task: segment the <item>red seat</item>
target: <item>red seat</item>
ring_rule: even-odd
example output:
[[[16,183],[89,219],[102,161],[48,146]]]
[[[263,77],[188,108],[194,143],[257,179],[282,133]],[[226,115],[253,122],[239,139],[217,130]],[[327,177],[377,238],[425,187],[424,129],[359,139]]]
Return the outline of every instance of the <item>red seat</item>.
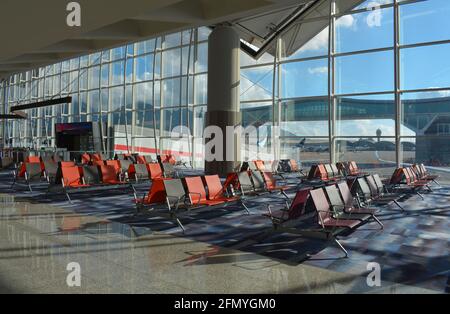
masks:
[[[355,161],[350,161],[349,163],[348,161],[349,175],[355,176],[364,175],[365,175],[365,173],[360,171]]]
[[[318,214],[318,219],[319,217],[318,223],[324,228],[337,228],[341,227],[348,228],[352,229],[356,227],[361,223],[359,220],[347,219],[335,219],[332,214],[330,210],[330,204],[329,204],[323,189],[319,188],[320,189],[311,190],[310,193],[312,199]]]
[[[185,180],[188,193],[190,200],[192,205],[217,205],[226,202],[222,200],[211,200],[207,199],[205,189],[201,177],[197,176],[198,177],[186,177]]]
[[[299,172],[300,170],[300,169],[296,160],[295,159],[291,159],[290,158],[289,163],[290,161],[291,171],[295,172]]]
[[[33,162],[25,161],[27,162],[22,162],[19,167],[18,171],[16,175],[17,178],[21,178],[25,177],[26,169],[26,164],[32,163],[35,164],[35,163],[40,164],[41,169],[42,171],[42,163],[39,161],[31,161]],[[34,158],[30,160],[36,160]],[[30,157],[34,157],[36,156],[32,156]]]
[[[225,193],[226,187],[222,186],[220,179],[218,175],[207,175],[203,177],[206,185],[208,189],[208,198],[209,200],[213,200],[227,202],[234,201],[239,199],[239,197],[226,197]]]
[[[265,165],[263,160],[256,160],[255,163],[256,168],[260,171],[262,172],[266,171]]]
[[[377,209],[373,208],[355,208],[353,203],[354,203],[353,197],[347,183],[345,182],[341,182],[337,184],[337,186],[342,197],[344,202],[345,207],[344,211],[348,213],[363,214],[368,214],[372,215],[376,213]]]
[[[68,167],[63,167],[61,168],[62,178],[62,182],[63,186],[67,188],[68,187],[74,188],[85,187],[90,186],[88,185],[83,183],[79,170],[77,166],[66,166]]]
[[[175,157],[173,156],[175,155],[169,154],[164,154],[166,155],[162,155],[161,158],[162,163],[169,163],[173,165],[175,165],[177,162]]]
[[[223,183],[224,188],[228,188],[231,184],[231,186],[234,190],[238,190],[240,187],[237,173],[233,173],[228,173],[226,178],[224,184]]]
[[[85,153],[81,155],[81,163],[84,164],[88,164],[90,162],[91,158],[91,156],[89,154]]]
[[[37,156],[28,156],[25,160],[25,162],[32,163],[40,163],[41,161],[39,157]]]
[[[296,219],[302,216],[305,212],[306,204],[309,194],[310,188],[306,188],[297,191],[295,196],[289,207],[278,211],[279,212],[274,212],[271,205],[267,206],[269,212],[266,216],[270,218],[275,226],[277,226],[287,221]]]
[[[106,162],[105,160],[105,165],[112,166],[113,166],[117,174],[120,174],[121,173],[121,169],[120,162],[119,160],[107,160]]]
[[[428,173],[427,169],[426,169],[424,164],[423,163],[419,165],[418,164],[418,169],[419,169],[422,175],[422,178],[428,180],[434,181],[439,178],[439,175],[433,175]]]
[[[16,175],[16,177],[20,178],[25,177],[26,167],[26,166],[25,162],[24,162],[20,164],[18,171]]]
[[[425,180],[418,180],[413,171],[409,168],[403,168],[403,173],[405,177],[406,181],[406,184],[411,187],[423,187],[427,185],[429,183]]]
[[[146,160],[145,156],[137,155],[136,156],[136,162],[142,164],[147,164],[147,160]]]
[[[101,173],[102,178],[102,182],[105,184],[120,184],[124,182],[122,182],[118,180],[118,174],[116,171],[115,167],[110,165],[102,165],[100,166],[99,166]]]
[[[147,168],[150,174],[150,179],[153,180],[158,179],[163,177],[163,172],[159,163],[147,163]]]
[[[320,180],[326,181],[331,180],[328,176],[328,173],[326,169],[324,164],[319,164],[317,170],[318,168],[318,174],[320,178]]]
[[[284,190],[288,189],[288,186],[278,186],[276,180],[271,172],[269,172],[265,171],[267,172],[263,172],[262,171],[265,182],[267,190],[271,191],[276,190],[284,191]]]
[[[308,188],[306,189],[298,190],[288,210],[288,215],[287,219],[289,220],[296,219],[303,215],[305,212],[305,208],[306,202],[308,198],[310,189]]]
[[[75,166],[75,163],[72,161],[61,161],[60,164],[61,168],[66,167],[71,167]]]
[[[97,153],[92,153],[94,154],[90,154],[91,158],[91,161],[94,162],[99,161],[103,161],[103,160],[101,155]]]
[[[98,160],[93,160],[92,159],[91,164],[97,166],[101,166],[105,164],[104,161]]]
[[[153,181],[148,193],[145,197],[141,199],[137,199],[136,202],[139,204],[145,205],[154,204],[164,203],[166,200],[166,194],[164,184],[164,180],[173,180],[170,178],[158,178]]]
[[[393,174],[390,179],[389,184],[393,185],[397,185],[402,183],[401,182],[403,177],[403,170],[402,168],[399,168],[395,169]]]

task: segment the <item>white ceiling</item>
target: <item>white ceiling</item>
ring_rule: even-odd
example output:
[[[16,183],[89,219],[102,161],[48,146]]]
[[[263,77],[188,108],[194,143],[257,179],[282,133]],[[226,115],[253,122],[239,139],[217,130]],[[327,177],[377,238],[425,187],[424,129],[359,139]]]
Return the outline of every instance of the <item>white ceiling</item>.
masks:
[[[0,9],[0,79],[12,74],[112,47],[194,27],[206,26],[228,21],[235,21],[254,15],[260,15],[266,12],[275,11],[288,7],[297,6],[310,0],[150,0],[78,0],[81,6],[81,27],[69,27],[66,23],[67,12],[65,7],[71,0],[1,0]]]

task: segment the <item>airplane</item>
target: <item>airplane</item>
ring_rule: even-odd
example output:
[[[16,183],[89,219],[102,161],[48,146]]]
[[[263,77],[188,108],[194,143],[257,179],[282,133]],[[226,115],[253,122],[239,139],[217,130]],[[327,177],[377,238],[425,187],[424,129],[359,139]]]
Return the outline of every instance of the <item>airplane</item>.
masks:
[[[298,148],[303,148],[305,146],[306,138],[303,138],[300,142],[293,146],[293,149]]]

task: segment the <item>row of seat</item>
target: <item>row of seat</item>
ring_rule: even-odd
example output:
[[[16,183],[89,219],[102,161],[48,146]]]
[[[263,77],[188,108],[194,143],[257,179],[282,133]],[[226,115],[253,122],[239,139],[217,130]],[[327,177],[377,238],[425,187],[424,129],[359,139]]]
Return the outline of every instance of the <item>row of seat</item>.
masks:
[[[117,160],[128,160],[135,164],[140,163],[140,164],[144,164],[158,162],[162,164],[163,163],[168,163],[174,166],[182,165],[183,166],[187,167],[187,162],[182,160],[178,160],[176,156],[177,155],[169,154],[164,154],[156,155],[156,160],[151,157],[153,156],[149,155],[141,155],[137,153],[129,154],[122,153],[122,154],[119,153],[115,155],[114,159]]]
[[[201,176],[178,178],[160,178],[154,180],[148,192],[141,198],[135,196],[135,200],[138,212],[150,207],[160,204],[166,203],[168,207],[167,215],[177,223],[184,233],[185,229],[177,215],[179,209],[191,209],[200,206],[212,206],[234,201],[239,200],[239,197],[232,196],[227,194],[226,186],[223,186],[218,175]],[[158,215],[165,214],[160,212]],[[208,191],[206,193],[205,185]]]
[[[325,187],[314,188],[310,187],[299,190],[290,204],[284,208],[275,209],[271,204],[267,206],[268,213],[265,215],[271,219],[275,229],[280,232],[297,233],[305,235],[316,236],[324,233],[326,238],[334,241],[345,254],[347,258],[348,253],[342,244],[338,241],[338,236],[346,232],[354,230],[363,224],[372,220],[378,223],[382,229],[384,224],[375,216],[376,209],[358,206],[360,205],[354,202],[354,198],[346,182],[342,181]],[[291,227],[293,220],[296,220],[308,214],[307,204],[311,204],[315,212],[316,222],[320,228],[318,230],[309,228],[306,229]]]
[[[410,167],[401,167],[396,169],[393,174],[389,182],[389,186],[393,189],[400,188],[407,188],[418,195],[423,199],[424,199],[419,191],[425,188],[432,193],[432,190],[430,186],[430,182],[434,182],[438,184],[436,180],[439,176],[434,176],[429,174],[423,164],[417,164]]]
[[[163,177],[172,177],[178,175],[173,164],[163,163],[162,166],[158,163],[138,164],[133,164],[127,160],[106,160],[104,161],[98,161],[92,164],[84,164],[78,169],[91,169],[91,173],[97,169],[112,172],[114,169],[115,180],[122,182],[133,180],[135,181],[150,180]],[[30,191],[32,191],[31,182],[40,182],[44,177],[48,184],[61,184],[61,180],[65,180],[64,174],[60,169],[67,167],[74,167],[77,165],[72,161],[63,161],[57,162],[48,160],[40,161],[35,157],[21,164],[15,173],[12,188],[19,179],[23,179],[28,186]]]
[[[334,181],[342,179],[343,176],[335,164],[316,164],[311,166],[310,170],[307,177],[308,180],[313,180],[318,179],[322,181]]]
[[[352,194],[356,196],[356,200],[361,206],[366,205],[368,206],[373,205],[379,206],[386,205],[392,202],[398,206],[403,212],[405,210],[398,201],[400,194],[398,193],[389,192],[384,184],[378,174],[369,175],[362,177],[358,177],[350,181],[351,188]]]
[[[336,165],[342,175],[347,177],[348,176],[357,176],[366,175],[366,173],[361,171],[358,167],[355,161],[340,161],[342,162],[337,162]]]
[[[289,187],[285,185],[279,186],[276,179],[271,172],[249,171],[241,171],[243,172],[233,173],[228,175],[223,186],[218,175],[194,176],[182,178],[160,178],[153,180],[152,184],[145,196],[135,200],[139,212],[148,207],[152,208],[156,205],[165,203],[168,207],[168,213],[184,231],[185,230],[175,213],[181,208],[190,208],[200,206],[212,206],[238,200],[245,210],[250,213],[249,209],[245,204],[245,199],[250,196],[260,195],[264,193],[274,192],[278,192],[288,198],[284,191]]]
[[[280,159],[282,160],[267,161],[259,160],[249,161],[243,162],[240,168],[240,171],[246,171],[246,170],[267,172],[269,171],[273,173],[279,174],[288,173],[299,173],[303,175],[303,171],[302,170],[295,159]]]

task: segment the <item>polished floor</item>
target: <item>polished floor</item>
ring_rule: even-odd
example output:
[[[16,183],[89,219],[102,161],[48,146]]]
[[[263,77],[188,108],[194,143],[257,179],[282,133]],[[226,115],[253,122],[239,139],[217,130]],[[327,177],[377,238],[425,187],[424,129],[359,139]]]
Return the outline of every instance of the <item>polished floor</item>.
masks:
[[[407,197],[401,202],[409,210],[403,214],[393,207],[383,208],[380,217],[385,225],[385,230],[378,230],[375,224],[369,224],[341,240],[349,250],[350,258],[344,258],[333,244],[307,240],[287,234],[271,234],[270,222],[261,215],[265,212],[265,203],[283,203],[281,196],[260,197],[249,201],[251,215],[236,207],[215,209],[214,214],[205,209],[182,219],[187,229],[184,235],[174,223],[152,216],[134,216],[132,198],[127,191],[105,193],[76,196],[72,204],[53,195],[45,195],[37,190],[31,194],[23,188],[8,190],[6,183],[0,191],[0,292],[7,293],[318,293],[439,293],[448,292],[450,231],[449,207],[450,191],[448,187],[437,187],[422,200],[416,196]],[[376,261],[381,264],[381,286],[369,287],[366,281],[367,263]],[[81,272],[81,287],[69,287],[66,282],[68,274],[67,265],[72,262],[79,263]],[[3,173],[0,182],[8,182],[7,175]],[[312,256],[305,259],[305,246]]]

